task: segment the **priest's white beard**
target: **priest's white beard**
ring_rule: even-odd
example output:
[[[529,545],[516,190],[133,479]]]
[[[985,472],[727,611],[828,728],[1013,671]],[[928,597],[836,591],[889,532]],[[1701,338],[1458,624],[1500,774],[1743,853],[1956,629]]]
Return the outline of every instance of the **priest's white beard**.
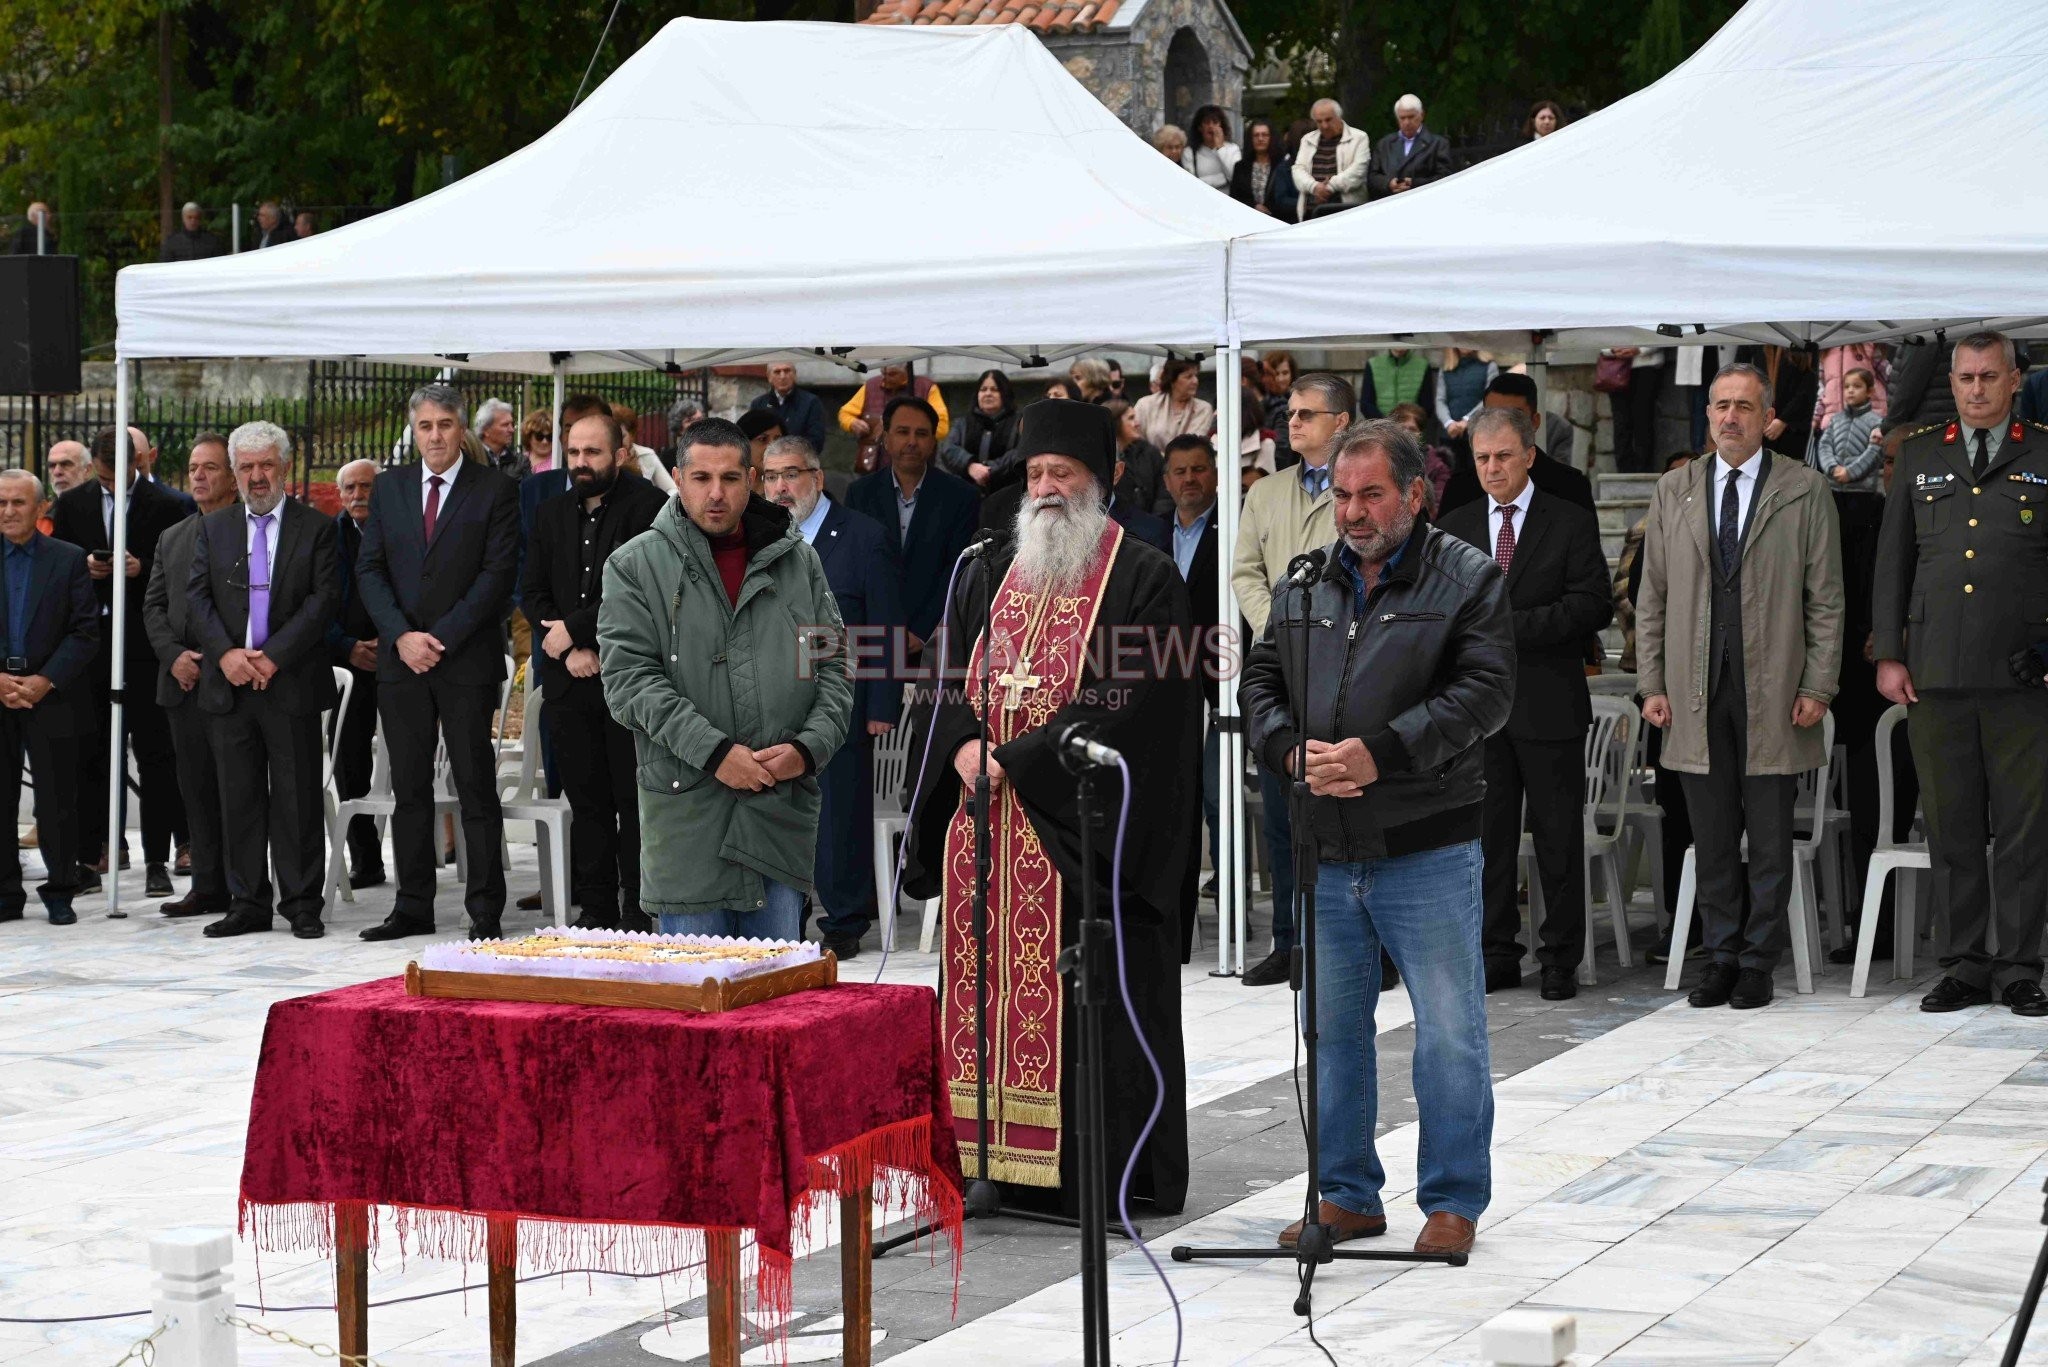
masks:
[[[1100,485],[1091,480],[1084,493],[1071,501],[1057,494],[1025,499],[1019,506],[1014,525],[1016,548],[1014,567],[1024,588],[1034,593],[1069,594],[1079,590],[1109,518]]]

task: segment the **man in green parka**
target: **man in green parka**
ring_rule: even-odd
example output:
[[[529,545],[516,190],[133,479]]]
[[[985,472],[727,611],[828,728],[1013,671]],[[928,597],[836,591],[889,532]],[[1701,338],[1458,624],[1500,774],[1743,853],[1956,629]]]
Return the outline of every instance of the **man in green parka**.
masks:
[[[732,422],[707,417],[686,428],[678,445],[677,496],[657,516],[652,527],[617,550],[605,565],[598,631],[601,676],[609,710],[635,736],[642,843],[642,903],[664,932],[800,940],[802,905],[812,886],[820,795],[816,775],[845,739],[853,706],[841,621],[821,563],[783,508],[749,493],[749,438]]]

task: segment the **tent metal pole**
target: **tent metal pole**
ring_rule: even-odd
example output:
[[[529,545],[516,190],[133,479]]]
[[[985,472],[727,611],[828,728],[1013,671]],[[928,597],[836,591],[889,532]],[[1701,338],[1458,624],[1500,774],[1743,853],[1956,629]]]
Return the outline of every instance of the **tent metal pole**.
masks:
[[[552,425],[555,468],[567,469],[564,447],[564,435],[561,430],[565,393],[564,362],[558,360],[552,363]]]
[[[106,889],[109,919],[125,919],[127,913],[121,910],[121,852],[126,845],[122,816],[125,795],[126,751],[124,731],[125,644],[129,581],[125,569],[128,547],[126,518],[131,464],[129,421],[131,409],[130,361],[117,350],[114,437],[114,500],[111,542],[112,589],[108,639],[104,644],[110,664],[110,697]]]
[[[1249,895],[1247,826],[1244,807],[1242,729],[1237,695],[1243,643],[1235,641],[1240,615],[1230,580],[1237,545],[1241,497],[1242,349],[1233,329],[1219,351],[1218,386],[1219,427],[1218,554],[1217,558],[1219,626],[1235,644],[1234,660],[1219,681],[1219,840],[1222,850],[1218,863],[1219,974],[1234,974],[1243,972]]]

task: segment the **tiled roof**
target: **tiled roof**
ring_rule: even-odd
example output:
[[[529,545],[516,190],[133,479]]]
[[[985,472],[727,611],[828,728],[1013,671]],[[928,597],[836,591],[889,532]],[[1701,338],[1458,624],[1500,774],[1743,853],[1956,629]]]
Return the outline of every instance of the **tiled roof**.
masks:
[[[1114,19],[1122,0],[880,0],[873,13],[860,22],[871,24],[978,25],[1022,23],[1042,33],[1090,33],[1104,28]]]

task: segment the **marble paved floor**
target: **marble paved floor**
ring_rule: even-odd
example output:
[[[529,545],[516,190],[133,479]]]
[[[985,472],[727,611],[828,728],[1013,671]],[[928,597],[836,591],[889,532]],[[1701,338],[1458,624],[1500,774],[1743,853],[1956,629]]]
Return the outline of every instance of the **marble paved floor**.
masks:
[[[1511,1305],[1553,1307],[1578,1316],[1581,1363],[1995,1364],[2042,1233],[2042,1181],[2048,1177],[2048,1025],[1985,1008],[1941,1017],[1917,1012],[1917,991],[1881,981],[1859,1002],[1836,973],[1810,998],[1786,993],[1766,1012],[1692,1011],[1679,1004],[1559,1043],[1562,1052],[1498,1082],[1494,1196],[1472,1264],[1463,1270],[1349,1264],[1318,1280],[1316,1336],[1344,1366],[1477,1363],[1477,1326]],[[248,1095],[265,1009],[277,999],[398,971],[420,942],[365,946],[352,933],[388,909],[388,888],[336,913],[329,939],[308,944],[277,934],[214,943],[145,909],[125,922],[90,913],[67,932],[31,920],[0,933],[0,1318],[79,1315],[148,1305],[147,1236],[188,1223],[231,1227]],[[1289,1264],[1166,1265],[1185,1314],[1185,1363],[1293,1364],[1323,1360],[1293,1315]],[[1184,980],[1191,1107],[1210,1106],[1286,1072],[1292,1043],[1284,995],[1208,978],[1201,955]],[[699,1287],[599,1277],[540,1280],[521,1290],[520,1361],[568,1354],[689,1300]],[[916,1365],[1078,1363],[1078,1288],[1071,1282],[1019,1296],[891,1359]],[[374,1351],[390,1366],[485,1361],[484,1296],[479,1292],[392,1304],[373,1314]],[[1162,1288],[1135,1252],[1112,1265],[1118,1364],[1168,1363],[1175,1329]],[[113,1363],[142,1320],[63,1326],[0,1324],[0,1364]],[[1276,1184],[1171,1233],[1159,1245],[1259,1241],[1296,1213],[1300,1176],[1279,1169]],[[262,1292],[268,1306],[323,1305],[332,1298],[327,1267],[305,1257],[263,1259]],[[461,1287],[465,1268],[385,1257],[371,1274],[374,1301]],[[1385,1135],[1392,1245],[1413,1237],[1414,1126]],[[685,1321],[644,1337],[645,1360],[698,1357],[695,1327]],[[275,1310],[257,1317],[311,1339],[332,1342],[332,1312]],[[930,982],[934,959],[911,952],[890,959],[889,981]],[[245,1338],[244,1363],[305,1363],[306,1353]],[[258,1268],[245,1247],[235,1270],[239,1299],[255,1302]],[[793,1342],[797,1361],[835,1355],[836,1333]],[[1408,1024],[1406,999],[1391,995],[1381,1016],[1383,1034]],[[514,847],[513,892],[535,885],[529,851]],[[2048,1329],[2025,1360],[2048,1365]],[[871,977],[872,951],[850,968]]]

